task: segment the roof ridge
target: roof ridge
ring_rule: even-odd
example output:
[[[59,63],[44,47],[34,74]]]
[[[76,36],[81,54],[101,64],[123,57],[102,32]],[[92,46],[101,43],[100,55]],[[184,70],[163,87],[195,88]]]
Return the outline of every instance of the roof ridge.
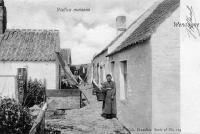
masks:
[[[20,29],[16,28],[18,29],[10,28],[12,29],[7,29],[5,30],[9,32],[10,31],[16,31],[29,32],[59,32],[59,30],[57,29]]]
[[[154,2],[150,7],[147,8],[144,12],[141,13],[127,28],[127,29],[130,29],[139,19],[141,19],[141,17],[145,16],[145,14],[151,11],[151,13],[150,14],[164,1],[166,1],[166,0],[158,0]],[[152,11],[151,11],[152,10]]]
[[[140,16],[135,22],[137,22],[137,20],[139,20],[142,22],[138,24],[140,25],[136,25],[135,29],[131,33],[125,40],[110,53],[107,56],[113,55],[115,53],[126,48],[132,44],[132,45],[138,42],[143,41],[150,38],[150,37],[161,23],[167,19],[176,9],[180,4],[180,0],[163,0],[156,3],[152,6],[150,8],[152,11],[149,15],[145,17],[143,21],[140,20],[143,15],[145,15],[147,10],[146,9],[145,13]],[[153,25],[148,26],[148,29],[146,26],[148,23]],[[156,20],[154,23],[154,25],[152,22]],[[135,25],[133,23],[131,27]],[[128,43],[128,42],[132,42],[133,43]],[[157,13],[158,11],[159,13],[159,14]],[[164,6],[165,8],[162,7]],[[153,7],[153,11],[152,9]],[[155,16],[156,14],[156,18]],[[152,19],[153,18],[155,19]]]
[[[97,57],[102,54],[102,53],[108,49],[108,47],[112,46],[113,43],[117,40],[125,33],[129,30],[130,30],[131,27],[139,20],[143,17],[149,12],[151,11],[150,15],[156,8],[156,7],[164,1],[166,0],[159,0],[157,1],[156,1],[143,12],[127,27],[125,31],[124,31],[115,37],[114,38],[111,42],[98,53],[93,57],[93,59]]]

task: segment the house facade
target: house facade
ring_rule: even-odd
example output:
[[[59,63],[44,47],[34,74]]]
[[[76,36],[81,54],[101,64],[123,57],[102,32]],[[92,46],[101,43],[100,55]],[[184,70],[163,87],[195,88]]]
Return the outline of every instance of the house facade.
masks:
[[[60,39],[58,30],[54,30],[26,29],[7,29],[6,24],[7,21],[6,8],[4,5],[4,1],[2,0],[0,3],[0,62],[0,96],[5,96],[15,98],[17,97],[16,92],[17,85],[16,81],[17,71],[18,68],[26,68],[28,77],[28,79],[37,79],[45,82],[47,90],[56,89],[60,89],[60,83],[61,65],[62,59],[64,63],[67,62],[71,63],[71,55],[70,50],[65,51],[65,50],[60,51]],[[66,74],[70,82],[72,82],[73,78],[69,71],[65,69]],[[64,54],[64,59],[58,57],[58,55]],[[67,60],[65,58],[67,54]]]
[[[9,89],[15,90],[15,88],[13,89],[13,85],[14,81],[9,80],[14,78],[8,76],[17,76],[17,68],[26,68],[27,72],[28,78],[34,79],[45,80],[47,89],[54,89],[58,88],[57,84],[59,81],[58,77],[59,75],[59,66],[56,61],[55,51],[59,51],[59,34],[57,30],[45,30],[15,29],[6,29],[1,39],[0,48],[0,79],[1,77],[0,87],[4,89],[2,89],[2,96],[6,95],[7,96],[3,90],[7,90]]]
[[[161,0],[157,2],[146,11],[123,32],[117,40],[108,47],[106,58],[108,58],[108,64],[109,68],[108,72],[112,74],[116,83],[117,91],[117,115],[119,120],[133,132],[138,131],[146,133],[150,130],[161,129],[169,128],[180,129],[180,63],[180,33],[179,29],[174,27],[174,22],[179,20],[180,10],[179,8],[180,0]],[[97,61],[93,64],[99,63],[96,58],[92,61]],[[95,73],[93,73],[94,77],[93,78],[97,77]]]

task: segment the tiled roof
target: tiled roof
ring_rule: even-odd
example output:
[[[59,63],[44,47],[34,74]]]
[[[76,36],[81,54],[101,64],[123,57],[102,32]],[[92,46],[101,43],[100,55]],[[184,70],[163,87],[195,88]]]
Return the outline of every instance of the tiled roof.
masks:
[[[120,46],[119,46],[112,52],[108,55],[107,56],[113,55],[114,54],[129,47],[144,41],[150,38],[151,36],[159,25],[168,17],[175,11],[180,4],[180,0],[162,0],[153,11],[150,15],[145,18],[141,17],[140,17],[135,21],[142,21],[139,19],[143,18],[144,19],[140,25],[130,34],[130,36],[123,41]],[[144,14],[149,11],[147,10]],[[132,25],[134,25],[133,23]]]
[[[0,61],[55,61],[56,59],[55,51],[59,51],[60,46],[59,41],[59,31],[57,30],[42,30],[22,29],[9,29],[5,31],[0,40]]]

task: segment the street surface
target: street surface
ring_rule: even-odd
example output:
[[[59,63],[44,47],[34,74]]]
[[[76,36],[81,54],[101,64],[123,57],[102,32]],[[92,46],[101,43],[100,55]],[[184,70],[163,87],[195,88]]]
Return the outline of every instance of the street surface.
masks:
[[[102,106],[102,102],[97,101],[96,96],[92,94],[92,89],[91,85],[86,85],[88,86],[83,86],[80,88],[84,93],[87,97],[90,103],[91,104],[86,104],[86,106],[80,109],[76,109],[70,110],[65,111],[65,115],[63,115],[57,118],[51,119],[46,119],[46,126],[47,128],[51,128],[62,131],[61,132],[61,134],[128,134],[128,132],[117,119],[105,119],[101,117]]]

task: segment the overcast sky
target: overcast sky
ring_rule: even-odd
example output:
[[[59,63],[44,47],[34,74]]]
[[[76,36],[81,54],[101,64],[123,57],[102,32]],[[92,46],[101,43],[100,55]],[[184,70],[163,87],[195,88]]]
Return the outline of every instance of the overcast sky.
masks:
[[[111,40],[113,40],[116,35],[115,20],[116,16],[123,15],[127,16],[127,26],[132,22],[143,12],[157,0],[4,0],[7,8],[8,24],[8,28],[12,28],[39,29],[58,29],[60,32],[60,40],[61,48],[71,48],[72,54],[72,60],[73,64],[89,63],[95,53],[97,53],[107,45],[108,45]],[[63,12],[57,11],[57,8],[73,9],[76,8],[89,8],[91,11],[79,12]]]

